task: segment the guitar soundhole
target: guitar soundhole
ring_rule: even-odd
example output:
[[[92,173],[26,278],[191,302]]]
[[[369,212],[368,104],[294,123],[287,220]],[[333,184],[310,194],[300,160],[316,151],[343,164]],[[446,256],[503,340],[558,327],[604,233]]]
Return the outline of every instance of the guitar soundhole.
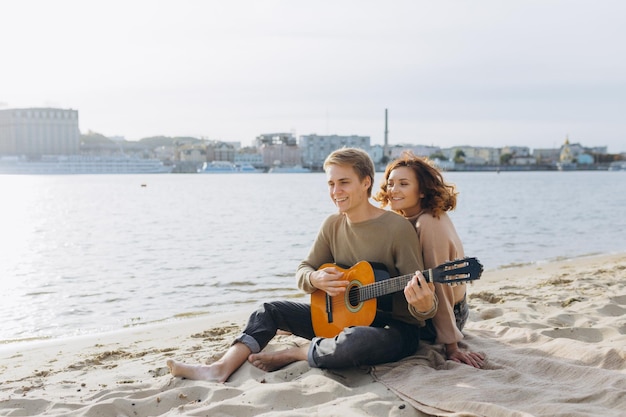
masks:
[[[353,286],[349,289],[348,300],[348,301],[351,307],[356,308],[359,304],[360,303],[358,291],[359,288],[357,286]]]

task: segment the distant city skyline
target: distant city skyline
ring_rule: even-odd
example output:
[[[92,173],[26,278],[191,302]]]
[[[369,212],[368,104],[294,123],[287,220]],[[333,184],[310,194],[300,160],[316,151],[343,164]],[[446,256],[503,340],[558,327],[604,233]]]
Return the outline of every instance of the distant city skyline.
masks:
[[[588,145],[583,142],[577,141],[573,141],[567,136],[553,146],[543,146],[535,147],[511,143],[504,145],[483,145],[461,144],[454,144],[446,146],[442,146],[418,142],[405,141],[401,142],[396,142],[390,141],[389,146],[391,147],[396,146],[409,145],[440,148],[445,149],[464,147],[487,148],[525,147],[531,150],[538,149],[559,149],[564,145],[566,140],[571,144],[579,144],[585,148],[607,148],[607,145],[601,144]],[[254,141],[256,137],[272,133],[291,133],[287,131],[260,132],[252,139],[247,143],[236,140],[231,141],[224,139],[190,135],[155,135],[143,137],[135,139],[129,139],[121,135],[108,136],[99,132],[92,131],[92,133],[100,134],[112,140],[121,139],[133,142],[154,137],[188,137],[201,140],[229,143],[238,143],[243,147],[254,147]],[[353,136],[365,136],[369,137],[369,135],[340,135],[333,133],[318,136],[338,136],[342,137]],[[297,141],[302,136],[316,135],[315,133],[303,134],[294,135]],[[372,147],[377,145],[382,146],[384,141],[381,142],[371,143]],[[608,152],[618,154],[625,152]],[[89,133],[81,131],[81,135]]]
[[[292,132],[296,135],[368,135],[373,145],[384,143],[384,110],[389,109],[389,144],[410,143],[448,148],[452,146],[557,148],[566,140],[588,147],[606,146],[609,153],[626,152],[626,57],[622,52],[626,31],[621,18],[626,14],[626,3],[615,0],[592,2],[584,0],[511,1],[481,0],[475,2],[408,0],[385,2],[358,0],[305,2],[234,0],[226,2],[207,0],[120,1],[95,2],[27,0],[5,4],[0,19],[0,37],[11,40],[3,45],[4,65],[0,74],[0,108],[50,107],[79,110],[79,129],[134,140],[154,136],[190,136],[250,144],[259,133]]]

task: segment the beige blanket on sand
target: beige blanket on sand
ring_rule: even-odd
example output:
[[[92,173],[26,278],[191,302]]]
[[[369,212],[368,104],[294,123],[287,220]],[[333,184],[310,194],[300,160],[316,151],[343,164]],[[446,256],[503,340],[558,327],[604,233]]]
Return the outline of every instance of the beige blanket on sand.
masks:
[[[592,344],[562,338],[552,339],[527,329],[503,327],[495,331],[487,330],[473,330],[466,337],[466,341],[477,351],[485,352],[488,359],[484,369],[476,369],[469,366],[446,361],[439,346],[424,345],[416,355],[390,366],[376,367],[374,374],[377,379],[420,411],[437,416],[572,416],[626,416],[626,358],[623,351],[613,348],[600,348]]]

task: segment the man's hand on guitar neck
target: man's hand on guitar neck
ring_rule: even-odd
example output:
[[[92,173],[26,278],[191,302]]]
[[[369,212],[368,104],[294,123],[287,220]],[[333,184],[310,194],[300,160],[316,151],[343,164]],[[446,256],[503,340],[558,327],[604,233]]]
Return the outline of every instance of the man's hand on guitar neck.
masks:
[[[336,296],[345,293],[347,287],[350,282],[344,279],[344,272],[334,267],[327,267],[319,270],[313,271],[309,277],[311,284],[315,287],[325,292],[331,296]]]
[[[428,283],[426,279],[419,270],[407,284],[404,290],[404,292],[407,302],[413,306],[415,310],[421,313],[428,312],[435,306],[434,297],[434,283]]]

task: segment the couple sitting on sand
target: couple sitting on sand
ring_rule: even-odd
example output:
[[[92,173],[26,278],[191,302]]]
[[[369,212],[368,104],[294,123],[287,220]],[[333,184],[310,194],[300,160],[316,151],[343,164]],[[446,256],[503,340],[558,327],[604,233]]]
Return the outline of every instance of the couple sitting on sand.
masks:
[[[312,368],[344,368],[363,365],[373,365],[397,361],[416,352],[420,339],[445,344],[447,359],[481,368],[484,358],[481,354],[460,349],[457,343],[464,337],[461,333],[469,312],[465,297],[465,284],[454,286],[428,283],[420,271],[464,256],[461,242],[446,211],[456,208],[456,193],[454,186],[445,183],[440,172],[425,161],[410,154],[405,154],[387,167],[384,181],[375,197],[383,208],[376,207],[369,200],[372,195],[375,167],[365,150],[344,148],[331,153],[324,162],[330,196],[339,212],[329,216],[322,225],[307,257],[299,266],[296,273],[299,288],[309,294],[320,290],[332,297],[344,294],[349,283],[342,268],[325,264],[352,265],[364,260],[383,264],[392,276],[413,274],[403,289],[392,295],[388,306],[377,308],[373,324],[346,327],[333,337],[320,337],[315,334],[310,304],[288,301],[266,302],[250,316],[247,326],[221,359],[209,365],[191,365],[171,360],[167,364],[173,376],[191,379],[225,382],[246,360],[262,370],[273,371],[295,361],[306,360]],[[280,329],[310,340],[309,344],[274,352],[261,352]],[[388,204],[393,211],[384,210]]]

